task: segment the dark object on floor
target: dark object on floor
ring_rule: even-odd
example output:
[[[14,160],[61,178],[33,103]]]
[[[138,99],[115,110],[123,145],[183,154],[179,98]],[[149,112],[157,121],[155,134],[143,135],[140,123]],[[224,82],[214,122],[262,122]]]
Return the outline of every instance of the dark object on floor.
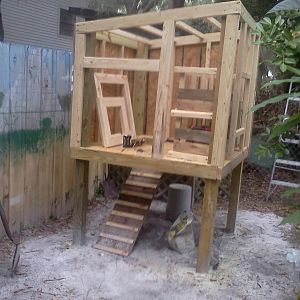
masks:
[[[104,180],[101,184],[103,189],[104,197],[111,199],[118,199],[119,195],[119,193],[115,183],[114,180],[105,175],[105,179]]]
[[[5,213],[3,206],[2,206],[0,202],[0,215],[4,229],[8,237],[12,242],[15,246],[15,250],[13,258],[11,272],[12,277],[15,273],[19,262],[20,256],[20,241],[16,241],[13,237],[11,233],[7,219]]]

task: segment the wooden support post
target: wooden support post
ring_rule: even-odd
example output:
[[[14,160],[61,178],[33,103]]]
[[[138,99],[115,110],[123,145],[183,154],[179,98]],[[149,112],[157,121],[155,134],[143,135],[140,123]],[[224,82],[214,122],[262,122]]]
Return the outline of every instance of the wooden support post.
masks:
[[[240,192],[241,181],[243,165],[242,161],[240,164],[233,169],[231,177],[231,182],[229,200],[228,211],[226,228],[229,232],[233,233],[235,229],[236,216],[237,214],[239,200]]]
[[[209,269],[210,262],[211,248],[213,240],[214,230],[214,226],[216,211],[218,195],[219,183],[221,183],[217,180],[212,180],[206,179],[205,182],[203,203],[201,217],[200,235],[199,242],[198,251],[197,264],[196,271],[204,273],[208,271]]]
[[[250,89],[250,95],[249,102],[247,119],[245,137],[245,141],[244,143],[245,147],[249,148],[251,139],[252,132],[253,112],[249,112],[252,107],[255,103],[255,91],[257,78],[258,70],[258,66],[259,54],[260,46],[258,45],[254,45],[254,51],[253,66],[251,78]]]
[[[230,159],[234,153],[236,141],[236,133],[238,121],[238,116],[240,109],[240,104],[243,91],[244,84],[244,80],[242,78],[242,73],[245,68],[247,56],[246,57],[247,51],[247,31],[248,27],[246,23],[242,22],[241,24],[240,37],[238,52],[237,64],[236,69],[236,77],[234,82],[233,95],[232,103],[231,108],[231,116],[230,121],[229,136],[227,154],[227,158]]]
[[[152,155],[154,158],[158,158],[162,156],[163,152],[164,144],[166,138],[169,131],[170,121],[170,114],[172,97],[173,87],[174,72],[175,54],[175,44],[174,40],[175,34],[175,22],[171,20],[172,21],[165,21],[163,27],[162,47],[161,49],[159,67],[159,72],[156,103],[155,118],[153,137]]]
[[[94,69],[85,69],[84,80],[83,102],[82,125],[82,146],[89,146],[93,133],[93,119],[91,118],[93,110],[96,104],[96,93],[94,79]],[[87,34],[86,39],[86,45],[85,56],[95,56],[96,40],[96,33],[90,33],[92,34]]]
[[[230,104],[232,95],[233,81],[236,53],[238,33],[239,17],[238,15],[227,15],[225,24],[223,23],[221,35],[221,50],[222,56],[218,70],[216,84],[216,98],[214,102],[214,117],[212,123],[212,135],[208,160],[208,162],[221,168],[223,167],[225,156],[227,138]]]
[[[88,161],[76,160],[75,177],[76,175],[75,188],[74,202],[73,219],[73,245],[83,245],[85,242],[86,220],[86,213],[88,201],[88,183],[89,163]]]
[[[82,125],[83,98],[84,82],[84,76],[83,61],[85,52],[86,42],[86,38],[85,34],[78,34],[78,32],[75,36],[75,44],[74,67],[74,85],[75,89],[73,90],[72,105],[71,131],[70,138],[70,143],[71,147],[81,147]]]
[[[147,85],[147,72],[140,71],[136,71],[134,74],[133,100],[133,107],[135,126],[137,135],[144,134],[145,122],[145,109],[146,105]],[[142,43],[138,43],[136,58],[148,59],[149,46]]]

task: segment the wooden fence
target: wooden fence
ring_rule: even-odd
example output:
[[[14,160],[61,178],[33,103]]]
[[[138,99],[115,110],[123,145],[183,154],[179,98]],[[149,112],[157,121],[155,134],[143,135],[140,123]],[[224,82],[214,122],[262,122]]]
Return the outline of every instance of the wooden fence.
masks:
[[[42,223],[49,218],[58,218],[63,216],[73,208],[74,181],[74,163],[69,157],[69,134],[72,76],[72,53],[58,50],[46,49],[23,45],[0,43],[0,191],[0,200],[6,211],[12,232],[19,232],[24,228]],[[4,233],[3,228],[0,222],[0,239]]]

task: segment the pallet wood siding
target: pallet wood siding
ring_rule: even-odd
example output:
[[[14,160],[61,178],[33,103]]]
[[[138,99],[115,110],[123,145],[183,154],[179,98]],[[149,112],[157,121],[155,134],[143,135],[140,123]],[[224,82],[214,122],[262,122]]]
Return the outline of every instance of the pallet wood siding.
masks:
[[[188,46],[176,47],[175,62],[175,66],[182,66],[205,67],[206,51],[206,44],[199,44]],[[146,111],[146,126],[145,135],[152,135],[153,133],[156,100],[156,96],[158,77],[158,72],[150,72],[148,76],[147,96]],[[211,46],[210,61],[210,65],[206,67],[217,68],[219,49],[219,43],[212,43]],[[172,110],[176,106],[178,91],[180,74],[175,72],[174,79],[172,102]],[[149,59],[159,59],[160,55],[160,49],[151,49],[149,55]],[[170,137],[174,137],[175,129],[175,118],[171,118]],[[209,78],[209,83],[207,87],[211,90],[213,87],[213,80]],[[196,87],[200,88],[201,80],[198,79],[195,83],[195,89]],[[191,82],[191,76],[187,75],[187,83]]]
[[[25,228],[42,223],[51,217],[60,218],[73,209],[74,186],[75,182],[74,175],[75,161],[70,158],[70,139],[69,135],[70,119],[72,67],[72,53],[64,51],[14,44],[0,43],[0,57],[1,61],[0,78],[0,200],[6,212],[11,229],[14,233],[18,233]],[[5,234],[1,225],[0,225],[0,238]],[[94,167],[93,176],[98,172],[98,168]]]

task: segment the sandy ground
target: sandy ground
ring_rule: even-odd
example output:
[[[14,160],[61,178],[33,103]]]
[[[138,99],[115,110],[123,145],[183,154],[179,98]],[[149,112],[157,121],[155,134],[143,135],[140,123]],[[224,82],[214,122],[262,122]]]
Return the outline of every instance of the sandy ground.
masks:
[[[88,220],[88,240],[86,246],[76,248],[71,245],[71,224],[69,219],[49,224],[41,229],[24,232],[24,240],[20,264],[16,277],[10,278],[8,269],[11,263],[10,251],[11,245],[7,242],[0,243],[0,299],[173,299],[295,299],[296,291],[300,287],[299,272],[293,264],[286,262],[286,252],[294,246],[289,240],[292,233],[289,225],[277,227],[281,219],[270,213],[266,214],[248,211],[239,211],[236,234],[227,234],[216,228],[214,248],[219,254],[219,268],[215,271],[211,270],[208,274],[195,274],[196,248],[189,253],[180,254],[168,249],[164,234],[171,224],[164,219],[164,203],[154,201],[148,218],[132,254],[126,258],[100,252],[92,247],[96,241],[99,230],[99,224],[103,223],[111,207],[111,203],[104,205],[97,205],[89,209]],[[224,227],[225,213],[219,210],[217,218],[217,228]],[[199,225],[196,220],[194,227]]]

